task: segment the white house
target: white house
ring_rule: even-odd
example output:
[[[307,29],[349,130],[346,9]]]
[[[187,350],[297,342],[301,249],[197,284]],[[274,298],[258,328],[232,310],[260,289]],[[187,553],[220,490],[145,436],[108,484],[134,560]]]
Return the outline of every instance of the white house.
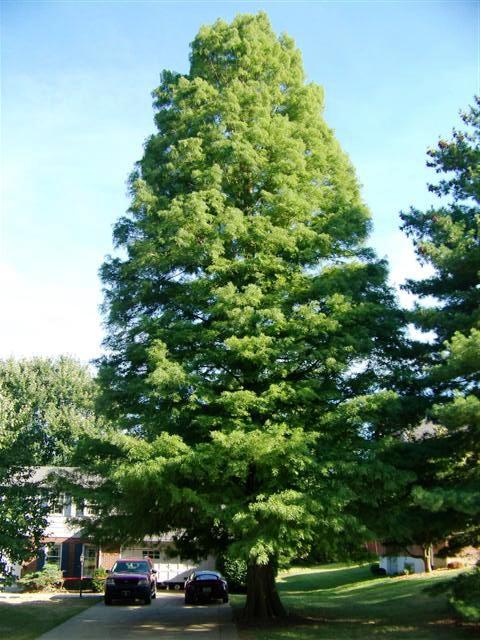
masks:
[[[215,569],[215,560],[212,555],[199,564],[187,559],[169,556],[166,551],[173,546],[173,534],[145,538],[142,544],[133,547],[113,545],[106,548],[99,547],[85,536],[81,527],[72,521],[91,516],[89,504],[75,502],[67,493],[59,493],[50,503],[50,511],[47,524],[37,556],[22,566],[16,566],[16,575],[22,575],[27,572],[42,569],[47,563],[56,565],[62,570],[65,578],[81,577],[81,560],[83,556],[83,577],[91,576],[94,570],[99,567],[110,569],[117,558],[141,558],[147,556],[151,558],[157,573],[157,582],[167,587],[180,588],[188,574],[195,568]],[[50,467],[37,467],[28,482],[39,487],[45,485],[47,477],[56,469]],[[74,469],[62,468],[62,472],[74,472]]]

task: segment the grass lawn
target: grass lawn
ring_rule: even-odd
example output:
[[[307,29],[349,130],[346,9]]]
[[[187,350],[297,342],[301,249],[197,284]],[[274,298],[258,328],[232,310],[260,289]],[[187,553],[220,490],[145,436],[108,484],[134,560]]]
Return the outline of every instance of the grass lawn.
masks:
[[[7,640],[32,640],[80,612],[98,602],[100,598],[64,598],[60,596],[47,600],[35,600],[23,603],[0,603],[0,638]]]
[[[241,628],[240,640],[383,640],[388,638],[395,640],[459,640],[477,637],[478,629],[457,627],[449,614],[445,596],[432,598],[422,592],[424,586],[438,580],[450,579],[458,575],[459,571],[440,571],[428,576],[422,574],[392,578],[372,576],[367,566],[326,565],[317,567],[293,569],[279,576],[278,586],[282,600],[291,615],[309,618],[306,622],[267,628]],[[244,596],[232,596],[232,603],[236,609],[243,606]]]

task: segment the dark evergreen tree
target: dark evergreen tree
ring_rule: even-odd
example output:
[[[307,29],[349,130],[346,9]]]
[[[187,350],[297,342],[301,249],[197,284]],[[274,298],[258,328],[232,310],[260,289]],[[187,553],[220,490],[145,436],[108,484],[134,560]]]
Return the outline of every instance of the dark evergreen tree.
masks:
[[[441,205],[423,212],[413,208],[402,216],[404,230],[413,240],[419,260],[433,268],[431,277],[408,282],[406,289],[420,297],[420,302],[412,314],[412,319],[419,330],[432,332],[430,339],[421,349],[418,395],[422,396],[425,405],[423,429],[427,437],[417,438],[415,442],[395,445],[396,453],[389,452],[389,460],[394,463],[397,470],[412,473],[411,479],[392,508],[385,504],[385,534],[398,543],[418,543],[424,547],[426,571],[431,569],[426,554],[432,544],[449,538],[449,545],[479,543],[480,489],[480,247],[479,239],[480,206],[480,101],[478,97],[468,112],[461,114],[466,131],[453,130],[452,140],[440,140],[437,147],[428,151],[429,163],[442,178],[438,183],[428,188],[441,199]],[[428,299],[428,304],[422,305],[423,299]]]

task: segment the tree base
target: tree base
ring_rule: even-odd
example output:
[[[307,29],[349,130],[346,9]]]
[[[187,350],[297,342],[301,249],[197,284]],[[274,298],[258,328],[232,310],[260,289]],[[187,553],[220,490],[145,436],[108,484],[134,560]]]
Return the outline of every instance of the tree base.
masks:
[[[245,608],[242,614],[242,619],[246,621],[261,622],[287,617],[287,613],[281,601],[276,588],[274,571],[272,563],[265,565],[258,565],[252,564],[248,566],[247,573],[247,595]]]

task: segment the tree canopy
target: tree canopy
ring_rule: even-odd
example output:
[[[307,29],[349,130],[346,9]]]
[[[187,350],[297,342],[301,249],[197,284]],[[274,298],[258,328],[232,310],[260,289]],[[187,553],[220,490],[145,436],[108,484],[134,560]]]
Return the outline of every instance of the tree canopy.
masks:
[[[80,440],[88,434],[92,436],[96,431],[95,404],[96,386],[87,369],[69,357],[61,357],[57,359],[39,358],[17,360],[11,359],[0,361],[0,484],[1,488],[0,511],[0,574],[5,571],[8,562],[19,562],[30,558],[38,547],[46,522],[47,506],[43,497],[28,484],[34,466],[72,464]]]
[[[413,208],[402,216],[404,230],[412,238],[420,261],[430,266],[433,272],[430,277],[408,282],[406,288],[418,296],[419,301],[411,317],[417,328],[431,333],[419,353],[418,394],[423,397],[424,410],[423,417],[428,427],[415,442],[396,444],[394,453],[389,451],[390,461],[399,470],[412,472],[411,480],[406,486],[396,505],[385,505],[387,537],[397,542],[419,543],[427,547],[447,539],[452,548],[479,543],[480,485],[480,387],[480,245],[479,240],[480,206],[480,101],[477,97],[473,106],[462,115],[465,131],[454,130],[451,140],[441,139],[436,147],[428,151],[428,163],[441,177],[437,183],[429,185],[429,190],[439,197],[440,205],[423,212]]]
[[[202,28],[191,46],[189,74],[164,71],[154,95],[156,133],[147,140],[144,153],[131,177],[131,207],[115,226],[114,241],[121,254],[107,259],[102,268],[108,336],[98,375],[104,391],[100,407],[120,428],[106,465],[119,513],[98,519],[96,533],[107,538],[179,530],[177,544],[185,557],[226,549],[249,562],[247,615],[268,616],[283,613],[273,582],[276,566],[307,550],[314,539],[335,540],[359,532],[361,525],[345,507],[355,499],[352,487],[369,463],[370,438],[400,429],[394,410],[397,374],[392,364],[402,352],[402,319],[386,281],[387,267],[366,244],[371,222],[351,164],[323,119],[323,90],[305,79],[300,54],[289,36],[275,36],[265,14],[238,16],[230,25],[222,21]]]

